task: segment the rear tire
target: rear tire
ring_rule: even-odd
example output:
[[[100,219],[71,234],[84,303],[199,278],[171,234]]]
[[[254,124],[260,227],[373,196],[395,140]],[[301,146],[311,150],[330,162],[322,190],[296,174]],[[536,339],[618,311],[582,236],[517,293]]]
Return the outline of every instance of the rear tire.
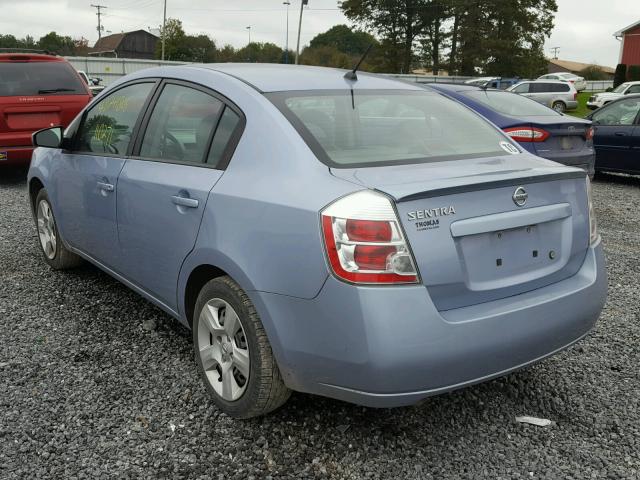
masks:
[[[566,111],[566,105],[564,102],[560,101],[553,102],[552,109],[559,113],[565,113]]]
[[[202,289],[196,302],[193,321],[193,337],[195,358],[200,375],[215,403],[222,411],[233,418],[244,419],[264,415],[278,408],[288,400],[291,392],[284,384],[265,331],[256,310],[246,293],[228,275],[209,281]]]
[[[44,188],[38,192],[34,205],[34,217],[36,224],[40,248],[45,261],[53,270],[64,270],[77,267],[82,264],[83,260],[78,256],[67,249],[64,244],[59,234],[51,206],[49,198]]]

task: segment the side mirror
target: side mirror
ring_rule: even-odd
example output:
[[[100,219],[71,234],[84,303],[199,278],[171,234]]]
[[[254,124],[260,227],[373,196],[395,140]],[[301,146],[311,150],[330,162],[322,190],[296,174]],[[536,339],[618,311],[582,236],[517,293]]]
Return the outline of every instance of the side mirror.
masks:
[[[37,147],[54,148],[61,148],[63,143],[63,131],[62,127],[54,127],[46,129],[40,130],[36,132],[32,135],[32,139],[33,145]]]

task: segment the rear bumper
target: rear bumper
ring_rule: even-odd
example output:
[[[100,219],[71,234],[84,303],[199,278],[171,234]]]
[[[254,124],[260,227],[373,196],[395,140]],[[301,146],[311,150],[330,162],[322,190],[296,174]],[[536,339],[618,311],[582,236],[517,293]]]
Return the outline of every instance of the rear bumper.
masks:
[[[596,156],[594,148],[588,148],[576,153],[575,152],[569,153],[559,153],[545,152],[535,153],[539,156],[571,167],[575,167],[583,169],[591,176],[593,176],[595,172],[595,160]]]
[[[575,276],[550,286],[501,300],[442,312],[436,310],[425,288],[421,286],[391,287],[354,287],[330,277],[316,299],[308,300],[260,292],[250,293],[262,318],[285,381],[292,389],[326,396],[372,407],[393,407],[416,403],[423,398],[494,378],[538,361],[567,347],[587,334],[593,327],[605,302],[607,283],[602,249],[599,242],[589,249],[582,267]]]
[[[12,147],[5,147],[0,145],[0,167],[11,165],[29,165],[33,153],[34,147],[30,146]]]

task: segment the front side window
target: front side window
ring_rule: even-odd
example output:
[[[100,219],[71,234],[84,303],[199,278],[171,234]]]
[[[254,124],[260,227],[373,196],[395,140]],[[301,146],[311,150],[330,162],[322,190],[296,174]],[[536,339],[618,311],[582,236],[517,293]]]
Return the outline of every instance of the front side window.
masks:
[[[79,76],[68,63],[57,61],[53,62],[0,62],[0,97],[9,96],[63,95],[87,95],[86,89],[82,84]]]
[[[529,98],[508,92],[488,91],[479,91],[475,90],[473,91],[465,92],[464,95],[497,111],[506,115],[523,116],[561,116],[560,114]]]
[[[192,163],[204,163],[214,130],[218,122],[223,105],[221,101],[202,91],[180,85],[166,84],[158,100],[151,116],[144,136],[140,153],[141,157]]]
[[[503,135],[486,121],[465,107],[438,94],[400,90],[354,91],[345,90],[320,92],[284,92],[267,95],[292,123],[314,151],[320,160],[330,166],[347,168],[352,167],[410,163],[425,163],[441,160],[472,158],[503,155],[506,151],[501,145],[507,141]]]
[[[592,117],[593,122],[599,125],[624,125],[629,126],[634,124],[640,110],[640,99],[634,99],[636,98],[613,103],[605,107],[594,114]]]
[[[640,93],[640,85],[633,85],[627,90],[626,94],[635,94]]]
[[[101,100],[88,111],[79,129],[76,144],[76,150],[83,152],[88,152],[100,154],[126,155],[133,136],[133,131],[142,109],[155,83],[148,82],[126,86],[112,93]]]

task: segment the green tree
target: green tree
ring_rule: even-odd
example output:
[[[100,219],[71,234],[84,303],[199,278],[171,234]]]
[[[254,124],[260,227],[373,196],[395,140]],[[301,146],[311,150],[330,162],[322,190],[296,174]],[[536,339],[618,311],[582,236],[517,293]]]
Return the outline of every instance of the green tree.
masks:
[[[320,45],[322,46],[308,47],[303,50],[300,56],[300,64],[309,65],[340,68],[352,68],[354,64],[351,56],[341,51],[334,45]]]
[[[263,63],[278,63],[282,62],[283,54],[283,50],[275,44],[269,42],[265,43],[252,42],[243,48],[237,51],[235,56],[235,60],[240,62]]]
[[[585,68],[579,72],[579,75],[585,78],[585,80],[597,81],[609,79],[608,75],[604,72],[600,66],[596,65],[590,65]]]
[[[628,68],[628,80],[631,81],[640,81],[640,65],[630,65]]]
[[[379,46],[377,39],[370,34],[359,30],[354,31],[346,25],[336,25],[325,32],[318,35],[312,39],[309,45],[311,48],[315,48],[327,46],[334,47],[340,52],[352,55],[362,55],[370,45]]]
[[[414,60],[414,46],[419,37],[424,34],[424,21],[423,10],[430,2],[426,0],[345,0],[340,3],[340,7],[347,18],[375,34],[382,39],[383,57],[386,65],[391,72],[410,73]]]
[[[625,82],[627,77],[627,65],[625,64],[618,64],[615,71],[614,78],[614,88]]]
[[[156,58],[161,58],[162,46],[162,41],[164,38],[165,46],[165,59],[170,60],[179,60],[180,50],[184,45],[186,38],[186,34],[180,20],[173,18],[168,18],[165,24],[165,27],[160,30],[160,39],[157,43],[156,48]]]
[[[50,32],[38,40],[38,48],[47,51],[61,55],[74,55],[75,51],[75,47],[74,40],[68,36],[61,36],[54,32]]]

